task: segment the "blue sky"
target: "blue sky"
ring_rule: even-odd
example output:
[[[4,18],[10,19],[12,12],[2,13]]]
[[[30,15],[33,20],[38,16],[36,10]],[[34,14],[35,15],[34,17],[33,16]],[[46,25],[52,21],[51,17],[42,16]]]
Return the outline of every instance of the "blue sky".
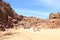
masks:
[[[60,12],[60,0],[3,0],[5,1],[9,3],[10,3],[11,7],[16,11],[16,13],[26,16],[31,16],[40,18],[44,18],[45,19],[46,18],[47,19],[51,11],[52,12]]]

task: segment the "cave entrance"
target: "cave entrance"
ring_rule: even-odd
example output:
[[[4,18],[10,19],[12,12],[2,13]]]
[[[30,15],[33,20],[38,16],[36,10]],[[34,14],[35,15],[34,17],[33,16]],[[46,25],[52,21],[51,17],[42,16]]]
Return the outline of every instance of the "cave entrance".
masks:
[[[52,18],[55,19],[57,19],[57,17]]]

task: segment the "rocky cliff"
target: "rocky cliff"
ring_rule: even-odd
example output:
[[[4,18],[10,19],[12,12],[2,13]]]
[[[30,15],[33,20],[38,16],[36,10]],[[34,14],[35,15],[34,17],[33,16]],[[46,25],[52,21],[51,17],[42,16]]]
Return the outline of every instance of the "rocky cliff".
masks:
[[[22,15],[21,16],[17,14],[11,7],[9,3],[4,2],[4,1],[0,0],[0,23],[2,23],[0,25],[3,24],[4,25],[4,30],[5,28],[10,28],[10,27],[13,27],[13,22],[14,22],[14,20],[20,21],[23,17]],[[13,19],[15,19],[13,20]]]

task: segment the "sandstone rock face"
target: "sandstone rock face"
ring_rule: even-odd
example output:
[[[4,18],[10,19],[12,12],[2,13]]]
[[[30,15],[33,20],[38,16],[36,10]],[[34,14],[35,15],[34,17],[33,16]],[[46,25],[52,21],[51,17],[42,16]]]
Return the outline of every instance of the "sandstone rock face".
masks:
[[[60,24],[60,12],[56,12],[58,13],[51,13],[49,16],[49,20],[48,24],[49,22],[51,26],[48,26],[54,28],[59,28]]]
[[[9,16],[8,17],[8,24],[6,25],[9,25],[5,28],[13,28],[13,20],[12,22],[13,18]]]
[[[28,17],[24,16],[22,20],[20,21],[20,25],[24,27],[25,28],[29,28],[38,24],[42,22],[43,21],[39,18],[33,17]]]
[[[37,28],[45,28],[43,29],[49,28],[47,29],[52,28],[60,28],[60,19],[51,19],[46,22],[42,22],[39,26],[38,24]]]
[[[5,31],[5,28],[4,24],[0,22],[0,30]]]
[[[60,27],[60,19],[52,19],[48,21],[50,22],[49,23],[53,25],[53,28],[60,28],[59,25]]]
[[[12,9],[9,4],[2,1],[1,3],[0,1],[0,20],[5,26],[5,28],[7,24],[8,26],[8,16],[14,17],[13,16]]]
[[[49,15],[49,19],[60,19],[60,13],[58,12],[56,13],[52,13]]]
[[[5,29],[7,26],[8,28],[13,27],[13,21],[11,20],[15,19],[19,21],[24,17],[17,14],[16,13],[11,7],[9,3],[3,2],[5,1],[0,0],[0,22],[1,22],[5,25]]]
[[[2,7],[0,7],[0,22],[4,23],[5,27],[7,24],[8,18],[8,14],[6,14],[5,9]]]

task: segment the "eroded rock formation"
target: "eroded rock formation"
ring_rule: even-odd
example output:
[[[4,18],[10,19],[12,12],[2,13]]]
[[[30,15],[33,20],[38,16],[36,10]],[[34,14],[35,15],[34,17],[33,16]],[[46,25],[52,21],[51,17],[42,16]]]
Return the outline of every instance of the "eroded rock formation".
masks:
[[[11,20],[15,19],[19,21],[20,20],[24,17],[17,14],[16,13],[11,7],[9,3],[3,2],[5,1],[0,0],[0,22],[4,24],[6,29],[7,28],[13,27],[13,21]]]
[[[50,19],[60,19],[60,13],[58,12],[56,13],[50,13],[49,18]]]

